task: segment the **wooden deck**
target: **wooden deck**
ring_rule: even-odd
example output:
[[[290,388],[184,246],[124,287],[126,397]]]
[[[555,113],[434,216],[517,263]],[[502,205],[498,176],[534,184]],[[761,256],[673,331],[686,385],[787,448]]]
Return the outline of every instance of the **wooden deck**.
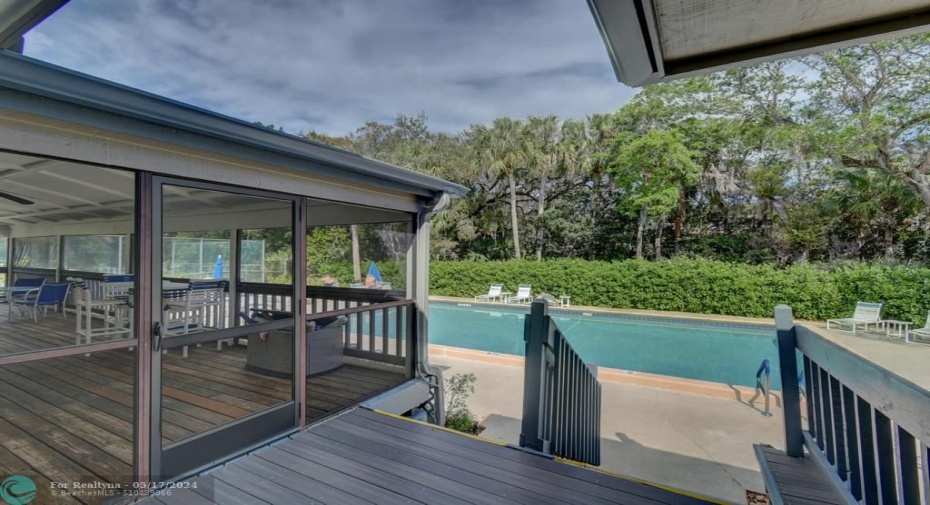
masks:
[[[144,503],[183,504],[281,504],[304,503],[348,504],[530,504],[534,505],[599,504],[653,505],[664,504],[703,504],[709,502],[578,466],[559,462],[519,450],[361,408],[355,409],[317,424],[305,431],[218,469],[182,484],[186,489],[172,489],[169,495],[151,497]]]
[[[772,479],[773,483],[766,482],[774,505],[781,503],[803,505],[829,505],[846,503],[846,499],[840,494],[814,461],[810,457],[800,458],[794,458],[787,456],[785,452],[771,447],[760,445],[753,445],[763,476],[767,480]]]
[[[0,367],[0,475],[23,474],[35,478],[40,493],[38,503],[50,503],[49,482],[95,481],[128,483],[132,482],[133,390],[135,353],[124,349],[86,356],[81,355]],[[164,443],[174,442],[287,401],[292,395],[291,381],[257,374],[244,369],[246,350],[243,346],[224,347],[218,352],[213,345],[190,349],[189,357],[183,358],[178,350],[163,355],[163,387],[162,434]],[[344,409],[402,382],[403,374],[347,365],[330,373],[307,380],[307,413],[310,421]],[[48,315],[36,324],[30,320],[0,321],[0,352],[7,353],[29,347],[54,347],[74,342],[74,319]],[[0,306],[3,319],[6,307]]]

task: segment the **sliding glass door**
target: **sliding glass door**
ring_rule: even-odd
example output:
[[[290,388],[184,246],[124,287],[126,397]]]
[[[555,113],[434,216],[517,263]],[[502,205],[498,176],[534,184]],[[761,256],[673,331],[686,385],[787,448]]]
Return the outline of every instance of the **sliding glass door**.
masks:
[[[294,309],[303,289],[295,248],[303,205],[298,198],[260,191],[158,177],[152,179],[151,283],[148,287],[152,330],[151,437],[152,477],[160,480],[185,474],[299,426],[298,390],[302,381],[294,381],[294,370],[301,371],[303,366],[295,360],[300,342]],[[243,302],[247,295],[241,285],[255,276],[274,287],[283,301],[272,310]]]

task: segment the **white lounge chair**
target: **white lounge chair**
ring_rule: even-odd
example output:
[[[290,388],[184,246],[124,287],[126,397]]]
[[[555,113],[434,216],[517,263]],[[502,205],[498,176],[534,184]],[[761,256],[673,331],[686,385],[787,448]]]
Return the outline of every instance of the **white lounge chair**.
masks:
[[[907,342],[916,343],[926,343],[930,344],[930,310],[928,312],[927,320],[924,327],[917,329],[913,329],[909,331],[906,340]],[[916,337],[923,339],[924,340],[919,341]]]
[[[880,316],[882,303],[857,302],[853,316],[851,318],[831,319],[827,320],[827,329],[831,329],[831,323],[837,326],[847,325],[851,326],[851,330],[854,334],[858,327],[862,324],[863,330],[868,331],[869,325],[875,325],[876,331],[881,321]]]
[[[530,303],[532,299],[531,290],[531,285],[524,285],[520,284],[518,288],[517,295],[505,298],[505,303]]]
[[[503,285],[498,284],[491,285],[487,294],[478,295],[474,297],[476,302],[483,301],[488,301],[486,302],[494,301],[502,297]]]

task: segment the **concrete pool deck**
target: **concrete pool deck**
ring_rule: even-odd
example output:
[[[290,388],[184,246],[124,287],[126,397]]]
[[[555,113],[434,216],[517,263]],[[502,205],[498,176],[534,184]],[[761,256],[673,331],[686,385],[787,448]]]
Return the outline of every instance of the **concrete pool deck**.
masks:
[[[751,406],[745,403],[748,397],[735,401],[733,392],[726,398],[691,392],[669,390],[640,384],[602,380],[602,469],[732,503],[746,503],[745,490],[764,491],[764,486],[752,448],[752,443],[766,443],[783,448],[781,411],[773,401],[771,417],[762,416],[761,403]],[[523,381],[522,358],[508,362],[470,359],[466,354],[436,355],[431,347],[430,362],[443,368],[445,377],[458,373],[472,373],[476,376],[475,393],[466,401],[486,429],[480,436],[513,444],[518,444],[522,411]]]

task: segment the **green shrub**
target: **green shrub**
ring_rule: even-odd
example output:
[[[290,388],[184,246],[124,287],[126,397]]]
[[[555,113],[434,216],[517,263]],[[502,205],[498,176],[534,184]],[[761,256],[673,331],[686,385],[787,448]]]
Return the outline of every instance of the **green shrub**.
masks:
[[[467,405],[466,401],[469,396],[474,393],[474,383],[476,379],[475,374],[455,374],[444,380],[444,388],[446,408],[446,418],[445,427],[458,431],[471,434],[479,434],[478,421]]]
[[[532,284],[534,294],[571,295],[572,304],[628,309],[639,309],[771,318],[776,304],[792,306],[796,319],[816,320],[850,316],[856,301],[884,302],[883,318],[907,320],[922,325],[930,308],[930,269],[883,266],[858,265],[835,267],[800,264],[781,269],[773,265],[751,265],[689,258],[657,261],[633,260],[611,262],[564,259],[540,261],[472,262],[435,261],[431,263],[431,295],[469,297],[486,292],[490,284],[503,283],[507,291],[515,292],[518,284]]]

